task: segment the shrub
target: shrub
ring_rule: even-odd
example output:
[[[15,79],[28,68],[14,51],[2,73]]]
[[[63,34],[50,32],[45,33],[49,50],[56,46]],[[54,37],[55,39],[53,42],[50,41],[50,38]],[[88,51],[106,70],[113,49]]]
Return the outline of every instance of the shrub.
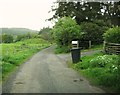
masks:
[[[81,32],[85,35],[83,35],[81,40],[91,40],[92,42],[92,44],[99,44],[103,42],[103,36],[102,36],[104,32],[108,29],[108,28],[107,24],[106,26],[104,22],[100,20],[101,21],[87,22],[82,22],[80,26],[81,28]]]
[[[38,34],[41,35],[41,38],[47,40],[52,41],[52,37],[50,36],[52,36],[51,32],[51,28],[47,27],[42,29],[41,29]]]
[[[112,27],[114,28],[110,28],[110,29],[105,32],[107,33],[103,33],[105,34],[102,36],[104,36],[104,40],[111,43],[120,43],[120,27]]]
[[[80,37],[81,37],[80,27],[81,26],[77,25],[76,21],[69,17],[62,17],[64,18],[60,18],[58,21],[57,23],[56,21],[56,23],[53,29],[52,28],[52,33],[54,38],[56,41],[57,45],[64,46],[69,46],[72,40],[77,39]]]
[[[12,35],[4,34],[2,36],[2,42],[5,43],[12,43],[13,41],[13,36]]]
[[[32,34],[28,33],[24,35],[17,35],[15,42],[28,39],[32,38]]]

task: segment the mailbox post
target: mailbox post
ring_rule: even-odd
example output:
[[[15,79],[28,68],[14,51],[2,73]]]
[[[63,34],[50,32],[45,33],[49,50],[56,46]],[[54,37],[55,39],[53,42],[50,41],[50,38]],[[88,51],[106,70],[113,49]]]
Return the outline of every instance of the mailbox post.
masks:
[[[73,63],[76,63],[80,61],[80,50],[78,41],[72,41],[72,47],[71,51],[72,59]]]

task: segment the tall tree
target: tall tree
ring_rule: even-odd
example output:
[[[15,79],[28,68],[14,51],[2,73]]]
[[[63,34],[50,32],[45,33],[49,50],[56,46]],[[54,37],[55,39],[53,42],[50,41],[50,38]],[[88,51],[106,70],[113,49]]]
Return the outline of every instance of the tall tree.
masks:
[[[110,2],[104,3],[103,7],[104,6],[105,13],[104,11],[104,17],[107,21],[108,19],[111,20],[111,22],[115,25],[116,25],[120,26],[120,22],[119,24],[120,20],[120,1],[118,2]]]
[[[50,20],[54,18],[64,17],[65,16],[69,16],[73,18],[73,16],[76,20],[78,24],[79,24],[84,21],[90,22],[97,19],[104,19],[106,22],[106,20],[110,20],[113,24],[115,24],[119,25],[119,22],[118,22],[120,18],[120,1],[118,2],[87,2],[87,0],[85,1],[79,1],[79,2],[75,0],[72,1],[74,2],[68,2],[68,0],[64,0],[64,2],[59,2],[62,0],[58,0],[56,3],[58,4],[58,7],[57,8],[53,8],[52,11],[55,11],[55,13],[52,18],[48,19]]]

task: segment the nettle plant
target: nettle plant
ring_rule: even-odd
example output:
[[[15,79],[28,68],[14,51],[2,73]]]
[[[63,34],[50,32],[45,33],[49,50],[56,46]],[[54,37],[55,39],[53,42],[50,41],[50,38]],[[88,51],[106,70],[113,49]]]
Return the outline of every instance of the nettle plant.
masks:
[[[117,66],[118,56],[116,55],[104,55],[102,56],[98,56],[92,59],[90,62],[91,67],[104,67],[108,65],[112,66],[113,68],[116,67]],[[114,67],[113,66],[114,64]]]

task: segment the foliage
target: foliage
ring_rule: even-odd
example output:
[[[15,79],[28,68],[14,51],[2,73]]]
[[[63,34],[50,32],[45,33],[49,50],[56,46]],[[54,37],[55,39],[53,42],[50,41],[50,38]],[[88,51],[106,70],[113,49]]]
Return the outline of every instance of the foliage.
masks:
[[[106,55],[100,54],[96,54],[91,56],[86,56],[82,57],[82,62],[81,62],[77,64],[73,65],[75,69],[79,71],[85,76],[91,80],[91,82],[97,85],[102,86],[108,88],[113,91],[118,92],[119,92],[120,86],[120,79],[119,81],[120,77],[120,56],[118,55]]]
[[[46,32],[50,32],[51,30],[51,28],[47,27],[42,29],[39,31],[39,34],[46,33]]]
[[[5,43],[12,43],[13,41],[13,36],[12,35],[4,34],[0,37],[3,37],[1,39],[2,41],[0,42]]]
[[[88,69],[90,66],[89,61],[95,57],[96,56],[103,55],[102,53],[97,53],[95,54],[94,55],[94,56],[84,56],[80,59],[82,59],[82,62],[79,63],[74,65],[75,69],[79,70],[80,69]]]
[[[106,65],[110,65],[110,63],[115,64],[113,65],[118,65],[116,63],[118,62],[116,62],[118,59],[117,55],[110,55],[112,56],[106,55],[102,55],[104,56],[98,56],[92,59],[89,63],[92,67],[105,67]],[[114,60],[113,61],[113,59],[114,59]]]
[[[35,38],[43,38],[41,36],[36,33],[28,33],[24,35],[18,35],[14,37],[14,42],[16,42],[25,40]]]
[[[47,27],[48,28],[44,28],[40,30],[39,35],[41,35],[41,39],[42,37],[43,39],[51,41],[52,39],[51,28]]]
[[[55,50],[55,53],[58,54],[62,53],[66,53],[70,52],[70,47],[68,46],[61,46],[63,47],[58,46]]]
[[[116,25],[120,25],[119,22],[119,14],[120,10],[119,5],[120,2],[106,2],[108,1],[104,2],[90,2],[86,0],[82,1],[82,0],[80,1],[72,0],[72,2],[67,1],[69,0],[64,0],[64,2],[61,1],[63,0],[59,0],[55,3],[56,5],[53,5],[52,7],[52,11],[56,12],[55,13],[52,18],[48,19],[50,20],[54,18],[55,18],[55,19],[60,17],[69,16],[73,18],[74,17],[78,24],[82,24],[80,23],[85,21],[89,22],[93,21],[97,19],[103,19],[106,23],[106,21],[110,20],[110,23],[112,23]],[[56,6],[57,4],[57,7]]]
[[[112,43],[120,43],[120,27],[112,27],[114,28],[110,28],[110,29],[105,32],[107,33],[104,33],[104,36],[103,34],[105,41]]]
[[[69,46],[72,40],[79,39],[81,36],[80,28],[79,25],[77,25],[76,21],[69,17],[62,17],[64,18],[60,18],[58,21],[58,23],[57,21],[53,29],[52,30],[53,36],[56,41],[57,45],[62,46]]]
[[[29,39],[22,41],[17,42],[15,43],[5,44],[1,44],[2,46],[2,59],[1,57],[2,63],[2,74],[3,80],[7,75],[8,74],[12,71],[12,70],[18,66],[30,57],[35,53],[41,50],[42,49],[47,47],[50,46],[50,43],[42,39],[38,38],[32,38],[34,39]]]
[[[81,40],[88,40],[92,41],[92,44],[99,44],[103,42],[103,37],[102,36],[104,32],[108,29],[109,25],[108,25],[101,20],[97,20],[93,22],[85,22],[81,23],[80,27],[81,25],[81,33],[82,31],[84,35],[83,35]]]
[[[29,32],[28,34],[22,35],[18,35],[14,36],[16,35],[12,35],[4,34],[0,35],[0,43],[11,43],[20,41],[33,38],[41,38],[38,34],[34,33],[30,34]]]
[[[22,35],[17,35],[15,42],[23,40],[32,38],[32,36],[29,32],[28,34]]]

